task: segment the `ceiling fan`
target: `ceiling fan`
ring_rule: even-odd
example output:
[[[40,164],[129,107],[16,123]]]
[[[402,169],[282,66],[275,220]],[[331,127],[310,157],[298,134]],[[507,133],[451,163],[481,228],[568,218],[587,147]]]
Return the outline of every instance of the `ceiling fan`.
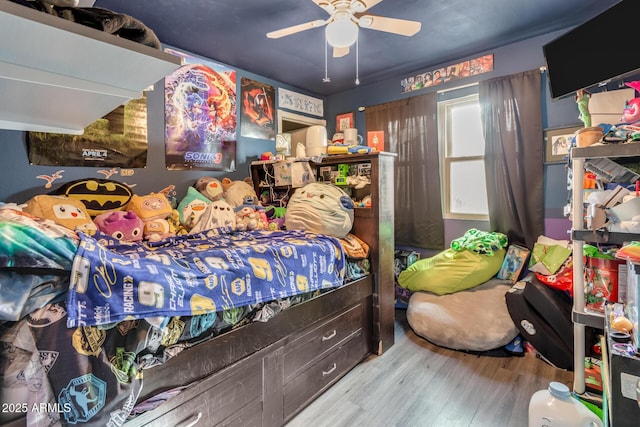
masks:
[[[326,11],[331,16],[325,20],[316,20],[296,25],[267,33],[268,38],[279,38],[310,29],[326,26],[325,33],[327,42],[333,47],[333,57],[341,57],[347,55],[350,51],[349,47],[356,42],[359,28],[364,28],[387,32],[405,36],[412,36],[421,30],[421,22],[371,15],[363,15],[361,14],[383,0],[311,0],[317,5]]]

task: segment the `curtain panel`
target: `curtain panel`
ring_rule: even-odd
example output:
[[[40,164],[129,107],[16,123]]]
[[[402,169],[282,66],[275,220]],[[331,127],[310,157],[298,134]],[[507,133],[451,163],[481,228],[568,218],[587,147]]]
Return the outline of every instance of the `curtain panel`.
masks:
[[[491,79],[479,83],[479,96],[485,143],[485,165],[491,230],[505,233],[511,243],[521,243],[531,248],[539,236],[544,233],[543,163],[544,147],[542,121],[542,101],[541,74],[538,69],[517,74]]]
[[[428,249],[444,249],[444,223],[442,214],[437,119],[437,93],[431,93],[393,102],[367,107],[365,113],[367,131],[383,130],[385,133],[384,150],[398,155],[395,165],[395,244],[401,246],[410,246]]]

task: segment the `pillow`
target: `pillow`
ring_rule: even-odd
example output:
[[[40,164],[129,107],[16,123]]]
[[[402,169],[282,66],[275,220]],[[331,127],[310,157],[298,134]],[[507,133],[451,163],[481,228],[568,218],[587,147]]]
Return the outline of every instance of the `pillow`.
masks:
[[[190,231],[191,234],[202,232],[211,229],[225,226],[234,229],[236,228],[236,218],[234,210],[225,200],[221,199],[219,200],[213,201],[208,204],[203,214],[198,217],[198,219],[193,227]]]
[[[199,218],[204,212],[207,206],[212,201],[193,187],[188,187],[186,196],[182,199],[177,208],[179,215],[179,219],[181,224],[187,227],[187,229],[191,229],[198,220]]]
[[[73,230],[89,232],[94,232],[97,228],[86,209],[85,205],[79,200],[64,196],[50,195],[37,195],[30,199],[26,204],[23,211],[34,216],[51,220],[60,225]]]
[[[412,294],[407,309],[407,321],[416,334],[439,346],[456,350],[479,351],[485,351],[499,348],[508,344],[518,335],[518,331],[508,311],[505,295],[513,285],[510,281],[494,279],[472,289],[463,291],[452,294],[440,296],[427,292],[416,292]]]
[[[93,220],[99,231],[110,236],[122,241],[131,241],[129,242],[139,241],[143,239],[144,222],[132,211],[113,211],[100,214]]]
[[[481,284],[494,277],[501,268],[505,254],[505,249],[496,250],[493,256],[487,255],[482,255],[467,249],[459,251],[448,249],[430,258],[419,260],[400,273],[398,280],[399,285],[412,291],[429,291],[439,295],[452,293],[472,288]]]
[[[213,177],[207,176],[198,179],[195,185],[196,190],[208,198],[209,200],[214,201],[222,199],[224,195],[224,189],[221,182],[217,179]]]
[[[131,210],[141,219],[145,222],[157,219],[165,219],[171,215],[172,209],[167,197],[162,193],[153,193],[153,192],[147,195],[133,195],[125,210]]]
[[[287,230],[303,230],[315,233],[324,234],[340,238],[345,238],[353,226],[354,214],[354,204],[350,197],[341,189],[332,184],[310,183],[296,190],[288,203],[285,218],[285,225]]]
[[[131,190],[127,185],[117,181],[105,179],[93,178],[88,178],[68,182],[50,194],[63,195],[80,201],[84,204],[89,215],[93,217],[106,212],[125,209],[133,194]]]
[[[233,208],[237,207],[243,204],[259,204],[259,199],[253,186],[246,182],[238,180],[234,181],[228,178],[223,178],[222,183],[224,190],[224,199]]]

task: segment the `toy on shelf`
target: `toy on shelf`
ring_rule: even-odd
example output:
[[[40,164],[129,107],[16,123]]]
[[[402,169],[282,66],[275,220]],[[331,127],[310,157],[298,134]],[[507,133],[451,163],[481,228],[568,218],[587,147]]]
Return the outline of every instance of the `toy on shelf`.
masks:
[[[580,114],[578,118],[583,122],[585,127],[591,127],[591,115],[589,111],[589,100],[591,95],[587,90],[581,89],[576,92],[576,101]]]
[[[368,146],[358,145],[333,144],[332,144],[327,145],[327,152],[329,155],[346,154],[366,154],[372,152],[373,148]]]
[[[640,97],[637,97],[630,100],[628,100],[623,111],[622,120],[624,123],[631,124],[636,124],[640,123]],[[634,89],[638,92],[640,92],[640,81],[626,82],[625,85]]]

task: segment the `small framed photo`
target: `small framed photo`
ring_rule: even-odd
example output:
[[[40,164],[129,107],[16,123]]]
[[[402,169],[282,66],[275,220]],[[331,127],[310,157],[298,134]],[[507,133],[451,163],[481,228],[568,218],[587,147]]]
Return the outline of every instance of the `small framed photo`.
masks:
[[[346,129],[355,127],[355,117],[354,112],[347,112],[349,113],[340,114],[336,115],[336,132],[341,132]]]
[[[565,161],[565,157],[568,156],[569,147],[576,131],[582,128],[584,126],[569,126],[571,127],[566,127],[550,129],[546,129],[544,133],[545,141],[545,163],[556,163]]]

